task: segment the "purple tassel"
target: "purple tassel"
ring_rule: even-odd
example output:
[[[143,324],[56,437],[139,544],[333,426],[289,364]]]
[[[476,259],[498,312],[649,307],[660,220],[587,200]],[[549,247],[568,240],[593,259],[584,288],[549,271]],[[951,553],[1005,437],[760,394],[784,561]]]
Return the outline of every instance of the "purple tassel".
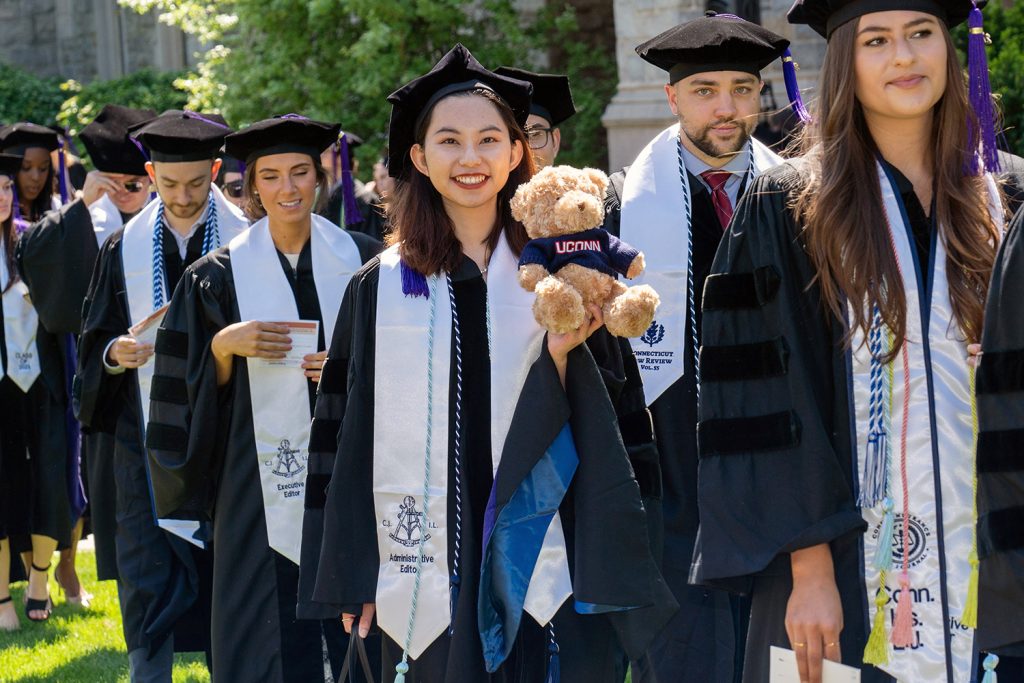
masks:
[[[989,172],[998,172],[1000,168],[995,128],[996,118],[991,91],[986,53],[986,36],[983,26],[983,16],[981,10],[975,4],[969,15],[968,65],[969,71],[969,98],[976,115],[978,128],[970,127],[966,165],[969,174],[976,175],[983,170]],[[979,168],[979,156],[981,163]]]
[[[784,51],[782,59],[784,80],[787,92],[788,98],[798,119],[805,124],[811,122],[811,117],[804,104],[797,79],[796,68],[796,64],[792,56],[791,52],[788,48]]]
[[[402,290],[404,295],[415,297],[420,296],[429,299],[429,290],[425,276],[416,271],[407,265],[404,261],[400,261],[400,265],[402,278]]]
[[[12,199],[13,221],[16,233],[19,236],[24,233],[28,227],[28,223],[22,218],[19,201],[15,182],[12,186]]]
[[[356,201],[354,179],[352,174],[347,136],[343,133],[340,140],[340,148],[341,164],[344,224],[342,227],[362,222],[363,218]]]
[[[66,168],[66,162],[65,147],[63,142],[58,135],[58,150],[59,176],[58,180],[59,190],[62,205],[68,203],[68,196]]]

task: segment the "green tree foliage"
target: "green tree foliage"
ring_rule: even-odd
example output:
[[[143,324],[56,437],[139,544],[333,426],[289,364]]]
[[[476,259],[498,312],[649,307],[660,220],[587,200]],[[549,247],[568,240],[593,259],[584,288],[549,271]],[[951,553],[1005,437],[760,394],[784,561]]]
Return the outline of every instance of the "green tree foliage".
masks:
[[[11,123],[18,121],[30,121],[42,124],[49,124],[54,122],[66,94],[62,90],[62,84],[58,78],[40,78],[8,64],[0,63],[0,122]]]
[[[1024,154],[1024,3],[1014,2],[1007,8],[1000,2],[989,2],[984,10],[985,30],[992,39],[987,51],[992,90],[998,98],[1003,120],[1004,133],[1009,150],[1016,154]],[[965,26],[960,26],[955,36],[958,47],[966,54],[968,32]]]
[[[236,127],[270,115],[297,112],[315,118],[337,121],[369,142],[359,153],[368,162],[384,147],[390,107],[385,97],[405,82],[429,69],[457,40],[463,42],[486,66],[513,65],[534,69],[549,46],[561,44],[576,27],[572,8],[545,8],[527,22],[506,0],[179,0],[120,0],[121,4],[139,12],[158,11],[162,22],[178,26],[210,45],[196,72],[177,82],[190,93],[190,107],[222,113]],[[565,162],[600,164],[605,155],[600,117],[614,86],[614,60],[579,46],[565,50],[566,64],[554,66],[570,73],[582,114],[573,120],[566,144]]]
[[[95,118],[105,104],[114,103],[129,107],[153,109],[159,112],[169,109],[180,109],[186,105],[188,94],[175,84],[184,74],[145,69],[121,78],[104,81],[96,81],[84,86],[74,81],[66,82],[63,87],[71,95],[61,104],[57,120],[74,135]]]

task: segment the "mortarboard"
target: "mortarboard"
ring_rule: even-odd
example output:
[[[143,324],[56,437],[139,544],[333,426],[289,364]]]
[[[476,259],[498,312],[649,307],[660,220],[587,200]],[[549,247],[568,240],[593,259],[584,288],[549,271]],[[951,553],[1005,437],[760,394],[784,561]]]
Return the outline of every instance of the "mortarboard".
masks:
[[[520,126],[524,126],[530,112],[530,102],[533,86],[528,82],[494,73],[482,66],[462,44],[456,44],[428,73],[414,79],[397,90],[388,97],[392,110],[389,129],[389,174],[393,177],[401,177],[410,166],[408,152],[415,143],[416,130],[424,113],[445,96],[480,88],[492,91],[509,106]]]
[[[259,121],[235,133],[228,135],[224,141],[225,152],[229,155],[243,161],[247,166],[260,157],[275,154],[293,152],[304,153],[318,159],[322,151],[328,148],[337,140],[341,125],[319,122],[294,114],[289,114]]]
[[[709,11],[702,17],[673,27],[636,47],[637,54],[646,61],[668,72],[670,84],[698,73],[714,71],[739,71],[757,75],[774,60],[781,57],[790,44],[787,39],[758,25],[730,14],[719,14]]]
[[[495,70],[496,74],[530,82],[533,86],[530,113],[546,119],[552,127],[556,127],[576,113],[576,109],[573,100],[568,77],[563,75],[537,73],[515,68],[502,66]]]
[[[23,157],[17,155],[3,153],[5,154],[0,154],[0,175],[5,175],[14,178],[20,169],[22,163]]]
[[[131,137],[139,141],[148,151],[153,162],[176,163],[212,159],[216,158],[226,136],[232,132],[221,116],[210,114],[198,114],[190,111],[168,110],[157,117],[143,123],[133,126],[129,129]]]
[[[130,128],[154,119],[157,112],[149,109],[135,109],[117,105],[107,104],[94,120],[82,129],[79,136],[95,167],[101,172],[145,176],[145,164],[148,159],[128,134]]]

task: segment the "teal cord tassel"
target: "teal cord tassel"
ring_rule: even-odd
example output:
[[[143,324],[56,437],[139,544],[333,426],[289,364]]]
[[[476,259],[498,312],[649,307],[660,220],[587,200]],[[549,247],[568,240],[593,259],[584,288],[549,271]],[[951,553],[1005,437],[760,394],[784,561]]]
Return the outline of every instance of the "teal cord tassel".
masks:
[[[884,512],[883,523],[879,535],[876,548],[876,552],[873,561],[873,566],[880,571],[890,571],[892,563],[892,543],[894,528],[894,501],[888,496],[883,499],[883,508]]]
[[[998,683],[998,678],[995,670],[999,662],[999,657],[994,654],[988,654],[983,662],[983,666],[985,673],[981,683]]]
[[[405,679],[405,675],[409,669],[409,664],[405,661],[400,661],[396,666],[396,676],[393,683],[404,683]]]

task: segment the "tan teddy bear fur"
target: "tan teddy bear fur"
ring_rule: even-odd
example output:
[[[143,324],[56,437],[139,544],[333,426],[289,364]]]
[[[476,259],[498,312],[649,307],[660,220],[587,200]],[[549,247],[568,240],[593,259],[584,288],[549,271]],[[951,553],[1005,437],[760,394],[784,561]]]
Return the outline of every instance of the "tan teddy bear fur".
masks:
[[[657,293],[648,285],[629,287],[608,274],[577,264],[568,264],[552,275],[541,264],[529,263],[519,267],[519,282],[525,289],[536,293],[533,311],[538,324],[553,333],[565,333],[580,327],[586,318],[588,303],[596,304],[603,312],[605,326],[612,335],[624,337],[639,337],[650,327],[659,299]],[[602,171],[592,168],[578,169],[567,165],[544,168],[528,182],[520,186],[511,201],[512,215],[524,225],[531,239],[576,233],[600,226],[604,219],[604,198],[609,179]],[[645,267],[643,254],[639,252],[628,268],[627,277],[632,279],[640,275]]]

